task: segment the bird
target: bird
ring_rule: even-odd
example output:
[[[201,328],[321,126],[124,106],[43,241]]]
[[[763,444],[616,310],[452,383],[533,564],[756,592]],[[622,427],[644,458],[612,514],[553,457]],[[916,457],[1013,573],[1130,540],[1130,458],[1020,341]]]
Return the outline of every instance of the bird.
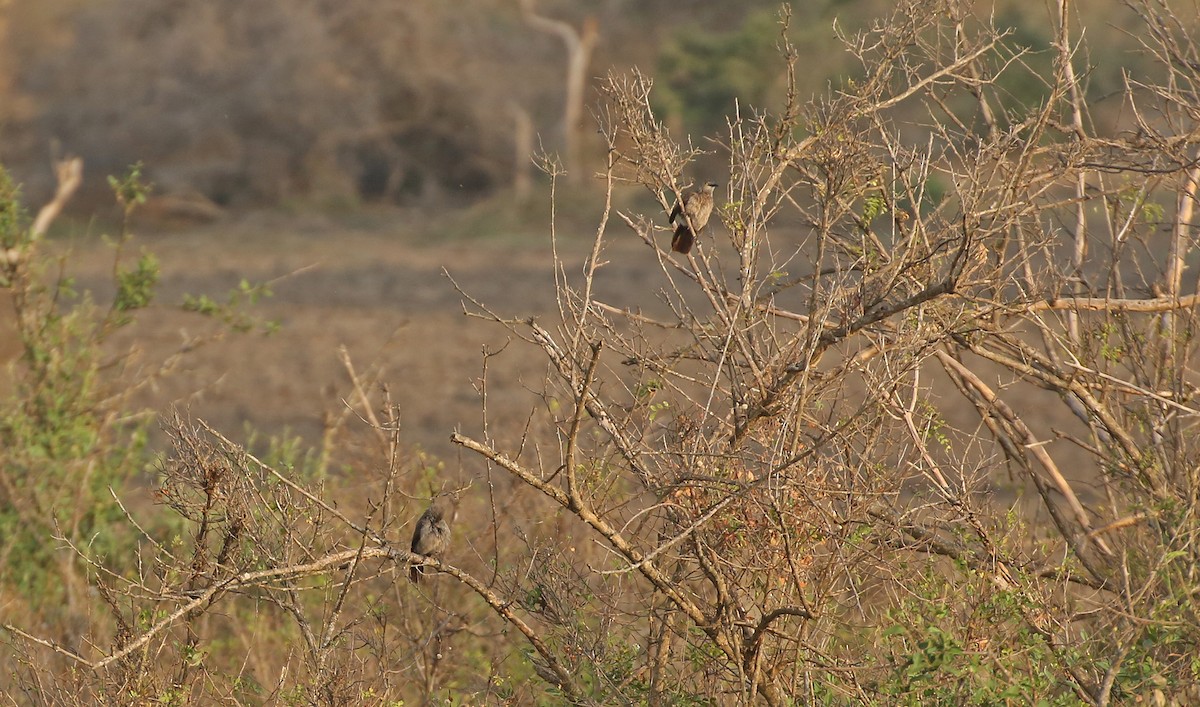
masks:
[[[696,234],[706,226],[712,211],[714,200],[714,189],[719,185],[714,182],[706,182],[701,189],[686,196],[682,202],[676,202],[668,221],[676,226],[672,240],[672,251],[687,255],[693,245]]]
[[[425,557],[438,558],[448,547],[451,536],[450,523],[453,519],[455,509],[452,496],[448,494],[440,494],[432,500],[430,507],[418,518],[412,537],[411,553]],[[410,577],[413,582],[419,582],[425,568],[420,564],[414,564],[410,570]]]

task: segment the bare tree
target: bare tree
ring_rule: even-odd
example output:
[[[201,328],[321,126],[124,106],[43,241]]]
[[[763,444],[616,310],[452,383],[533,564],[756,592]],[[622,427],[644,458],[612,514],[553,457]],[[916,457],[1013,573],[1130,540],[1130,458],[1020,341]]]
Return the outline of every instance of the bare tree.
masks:
[[[565,21],[551,19],[537,13],[533,0],[520,0],[521,11],[527,23],[539,31],[556,36],[563,44],[567,52],[566,86],[562,124],[567,179],[573,184],[581,184],[584,178],[580,141],[590,58],[599,36],[599,25],[595,17],[587,17],[580,30]]]
[[[728,701],[874,700],[885,694],[940,695],[951,701],[1006,694],[1029,700],[1069,697],[1099,704],[1156,688],[1136,670],[1175,671],[1200,627],[1191,609],[1159,613],[1189,591],[1197,451],[1185,431],[1194,425],[1196,380],[1189,366],[1197,295],[1180,292],[1179,266],[1194,249],[1196,88],[1177,68],[1165,85],[1130,84],[1125,98],[1136,120],[1128,135],[1097,135],[1088,128],[1066,5],[1056,17],[1058,61],[1038,106],[1015,106],[1002,100],[1004,79],[1025,60],[1000,31],[946,2],[908,2],[876,30],[844,40],[863,66],[863,78],[808,106],[791,94],[780,116],[738,116],[729,130],[730,189],[717,204],[729,241],[684,263],[661,248],[654,214],[617,213],[625,230],[643,241],[662,265],[661,316],[614,307],[593,295],[610,229],[607,208],[579,282],[560,272],[561,323],[556,327],[477,310],[544,352],[553,375],[544,394],[558,446],[555,456],[525,441],[511,453],[495,442],[455,437],[579,521],[579,533],[606,549],[512,580],[539,596],[536,613],[609,699],[682,699],[689,691]],[[652,113],[649,78],[611,77],[605,90],[609,188],[623,180],[644,185],[666,210],[680,198],[680,178],[690,158]],[[1163,65],[1191,66],[1194,50],[1182,25],[1159,6],[1141,5]],[[976,426],[956,429],[947,420],[953,394],[975,411]],[[995,492],[1008,472],[1018,498],[1031,497],[1016,516]],[[610,600],[602,606],[570,605],[579,583]],[[1195,699],[1193,681],[1175,672],[1169,692],[1181,700]],[[1019,656],[1032,654],[1056,677],[1039,681]],[[926,111],[918,131],[895,121],[916,105]],[[1170,107],[1154,118],[1140,106],[1149,94]],[[806,225],[800,232],[772,227],[786,217]],[[619,649],[633,639],[646,647],[631,658]],[[1172,638],[1148,648],[1144,638],[1164,632]],[[1001,683],[990,677],[1015,670],[1024,677]],[[1047,392],[1062,411],[1046,420]]]

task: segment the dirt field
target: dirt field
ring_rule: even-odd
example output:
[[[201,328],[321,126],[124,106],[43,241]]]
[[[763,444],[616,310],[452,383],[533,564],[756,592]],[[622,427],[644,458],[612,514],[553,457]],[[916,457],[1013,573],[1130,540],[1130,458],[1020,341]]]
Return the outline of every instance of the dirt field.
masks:
[[[272,212],[170,233],[140,227],[134,245],[154,253],[162,266],[158,300],[115,345],[118,351],[135,342],[142,350],[141,363],[148,371],[191,337],[223,328],[206,317],[180,310],[184,294],[206,294],[220,301],[244,278],[254,283],[272,281],[273,296],[253,308],[255,315],[281,323],[275,334],[232,334],[188,353],[174,372],[140,394],[137,403],[162,415],[175,407],[206,420],[235,439],[246,439],[247,425],[266,435],[295,434],[312,444],[319,442],[326,416],[343,412],[351,388],[338,354],[344,346],[359,373],[382,365],[382,379],[402,408],[403,440],[449,460],[459,452],[447,439],[454,429],[475,434],[481,427],[480,401],[474,387],[482,371],[483,350],[500,351],[511,337],[500,326],[463,315],[462,298],[442,271],[444,267],[465,290],[500,314],[516,317],[539,316],[552,325],[557,317],[549,235],[533,233],[528,236],[435,241],[421,220],[398,213],[361,214],[351,223],[312,216],[290,216]],[[661,313],[654,293],[664,282],[653,256],[623,226],[613,225],[597,287],[598,297],[607,303]],[[546,361],[532,346],[517,342],[489,362],[489,402],[492,431],[502,437],[519,430],[535,401],[526,391],[541,388]],[[92,290],[101,304],[110,299],[112,250],[97,236],[75,238],[69,267],[81,290]],[[1074,425],[1050,393],[1025,389],[1020,405],[1030,426],[1052,438],[1051,429]],[[1081,483],[1080,496],[1095,498],[1091,462],[1069,443],[1054,440],[1050,446],[1068,476]],[[570,276],[577,275],[591,246],[591,232],[560,233],[559,252]],[[978,416],[959,396],[950,394],[938,406],[949,423],[963,431],[977,430]],[[15,355],[10,306],[0,307],[0,358],[8,362]],[[52,247],[65,249],[70,242],[59,240]]]
[[[231,334],[184,355],[178,369],[139,396],[138,403],[161,413],[175,405],[240,439],[247,424],[268,435],[287,431],[318,442],[325,415],[341,412],[350,384],[338,354],[344,346],[360,373],[380,364],[394,400],[402,405],[405,440],[442,456],[452,451],[447,437],[455,428],[479,429],[480,403],[473,386],[481,373],[483,347],[499,351],[510,337],[499,326],[464,316],[461,297],[443,271],[444,267],[464,289],[499,312],[517,317],[556,316],[549,236],[432,243],[420,221],[397,214],[362,215],[358,226],[317,217],[261,213],[222,223],[166,233],[142,226],[132,246],[154,253],[161,265],[158,300],[116,344],[117,351],[134,342],[142,349],[141,363],[146,370],[180,347],[187,337],[220,330],[212,320],[180,309],[184,294],[206,294],[221,302],[243,277],[253,283],[272,281],[273,296],[251,309],[255,315],[281,323],[275,334]],[[541,380],[545,362],[529,347],[515,346],[490,362],[492,424],[524,421],[531,401],[521,390]],[[652,277],[658,266],[631,237],[607,248],[609,263],[599,281],[600,294],[611,303],[653,306]],[[68,272],[103,305],[111,299],[112,250],[97,235],[53,242],[52,247],[71,251]],[[578,273],[591,246],[589,233],[560,235],[559,249],[570,274]],[[0,315],[4,361],[16,355],[10,308],[6,301]]]

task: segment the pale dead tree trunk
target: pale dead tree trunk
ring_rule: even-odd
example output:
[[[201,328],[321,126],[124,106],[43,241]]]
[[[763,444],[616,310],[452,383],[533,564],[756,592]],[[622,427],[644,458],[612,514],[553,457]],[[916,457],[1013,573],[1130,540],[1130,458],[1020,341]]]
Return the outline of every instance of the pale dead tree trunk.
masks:
[[[1069,44],[1069,16],[1070,0],[1058,0],[1058,35],[1056,41],[1063,83],[1067,88],[1071,109],[1071,127],[1079,140],[1085,137],[1083,121],[1082,100],[1073,66],[1073,52]],[[1081,169],[1075,176],[1076,205],[1075,214],[1074,245],[1071,264],[1072,289],[1077,297],[1085,295],[1082,271],[1087,252],[1087,224],[1085,206],[1087,171]],[[1068,311],[1068,333],[1073,344],[1078,346],[1080,342],[1080,326],[1078,312]]]
[[[528,24],[539,31],[556,36],[563,42],[568,54],[565,100],[563,118],[564,159],[568,181],[578,185],[583,179],[581,159],[580,137],[587,73],[591,55],[599,35],[599,25],[594,17],[589,17],[584,21],[582,29],[578,30],[567,22],[551,19],[537,14],[533,0],[519,0],[523,16]]]
[[[531,160],[534,148],[534,133],[532,120],[528,112],[514,100],[509,105],[509,110],[513,117],[514,125],[514,144],[515,148],[513,168],[513,187],[516,198],[520,201],[526,201],[529,197],[532,189]]]
[[[57,185],[55,194],[50,201],[41,208],[31,228],[32,238],[36,240],[45,234],[49,227],[81,184],[83,169],[83,162],[81,158],[75,157],[68,157],[56,162],[55,167]]]
[[[56,162],[54,166],[57,184],[54,196],[42,206],[30,228],[28,242],[7,245],[0,243],[0,286],[4,307],[10,306],[14,291],[6,286],[11,282],[11,278],[18,269],[26,266],[21,262],[29,257],[29,251],[37,241],[41,239],[68,202],[78,189],[82,181],[83,169],[83,160],[78,157],[66,157]],[[12,335],[11,340],[15,342],[21,339]]]
[[[1168,255],[1166,287],[1165,297],[1177,301],[1181,294],[1182,280],[1186,257],[1191,248],[1191,243],[1188,238],[1189,231],[1192,227],[1192,218],[1197,198],[1197,189],[1200,184],[1200,167],[1195,167],[1185,174],[1185,181],[1178,194],[1175,223]],[[1164,326],[1169,350],[1175,351],[1172,341],[1175,328],[1175,315],[1172,311],[1164,316]],[[1195,154],[1200,160],[1200,150]]]

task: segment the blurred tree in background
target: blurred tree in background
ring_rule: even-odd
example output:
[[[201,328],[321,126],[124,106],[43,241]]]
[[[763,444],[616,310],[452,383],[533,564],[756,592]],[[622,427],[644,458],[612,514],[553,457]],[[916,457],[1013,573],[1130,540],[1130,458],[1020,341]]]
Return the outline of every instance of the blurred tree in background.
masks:
[[[471,39],[469,28],[447,28],[450,13],[429,2],[383,5],[360,1],[340,3],[314,1],[284,4],[264,0],[207,2],[137,0],[87,4],[57,3],[59,12],[23,6],[14,12],[16,21],[58,41],[31,42],[10,49],[22,68],[12,85],[37,105],[35,115],[5,132],[23,134],[26,153],[37,155],[47,141],[61,139],[68,149],[82,152],[101,174],[128,162],[131,154],[145,159],[152,177],[169,190],[195,189],[220,203],[275,202],[288,197],[405,196],[428,197],[446,189],[476,194],[494,186],[498,164],[505,160],[503,128],[492,119],[478,89],[486,76],[472,81],[455,68],[463,64],[456,38]]]
[[[694,28],[681,29],[665,43],[660,62],[660,76],[663,83],[662,107],[669,116],[704,133],[720,132],[726,114],[737,104],[765,108],[768,95],[780,100],[778,88],[785,78],[783,70],[774,59],[778,54],[776,44],[778,25],[775,11],[761,11],[750,15],[740,27],[727,32],[709,32]]]
[[[567,57],[560,42],[524,23],[517,0],[467,0],[452,5],[428,0],[383,4],[362,0],[210,0],[45,0],[0,3],[0,157],[36,197],[53,183],[45,167],[48,147],[80,154],[102,175],[140,159],[162,194],[190,193],[220,205],[274,204],[296,200],[339,205],[375,200],[396,203],[456,203],[486,197],[512,183],[511,174],[527,161],[517,154],[526,145],[552,153],[564,149],[563,114]],[[541,0],[537,12],[577,28],[593,21],[599,31],[584,102],[594,103],[596,81],[611,69],[644,68],[657,76],[656,103],[671,126],[695,137],[719,133],[734,111],[771,111],[780,100],[783,77],[772,57],[779,46],[778,3],[762,0],[733,4],[713,1]],[[825,0],[797,6],[787,37],[801,52],[796,87],[802,97],[841,90],[863,72],[836,37],[867,28],[891,6],[879,0]],[[1092,52],[1084,61],[1086,96],[1096,124],[1113,128],[1120,113],[1119,93],[1127,71],[1136,78],[1144,62],[1135,54],[1137,17],[1104,3],[1078,8]],[[995,7],[997,26],[1013,30],[1011,47],[1046,47],[1048,27],[1046,8],[1029,0],[1008,0]],[[1006,107],[1044,101],[1047,88],[1035,78],[1054,60],[1050,51],[1025,53],[1005,74],[1000,87]],[[588,177],[600,167],[604,147],[584,115],[581,169]],[[95,196],[104,195],[102,183],[84,185]],[[964,2],[961,12],[993,12]]]

